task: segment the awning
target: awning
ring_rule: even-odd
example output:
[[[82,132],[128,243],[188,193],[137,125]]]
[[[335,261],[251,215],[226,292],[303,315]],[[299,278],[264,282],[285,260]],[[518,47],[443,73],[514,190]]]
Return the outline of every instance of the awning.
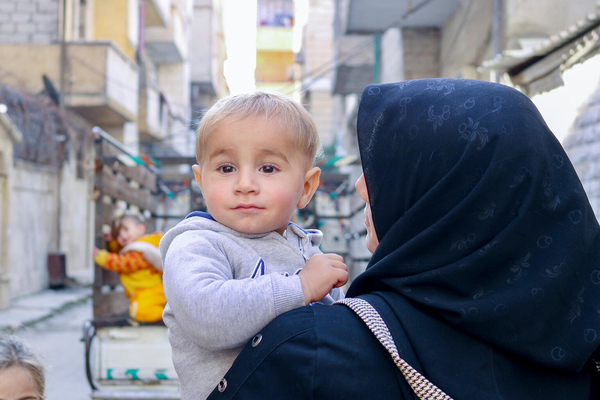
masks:
[[[485,62],[477,69],[481,72],[493,70],[507,73],[510,77],[513,84],[520,86],[527,95],[531,96],[554,88],[563,85],[562,72],[576,64],[598,53],[600,46],[600,15],[592,14],[568,29],[548,38],[530,38],[520,40],[524,49],[514,50],[506,50],[491,60]]]

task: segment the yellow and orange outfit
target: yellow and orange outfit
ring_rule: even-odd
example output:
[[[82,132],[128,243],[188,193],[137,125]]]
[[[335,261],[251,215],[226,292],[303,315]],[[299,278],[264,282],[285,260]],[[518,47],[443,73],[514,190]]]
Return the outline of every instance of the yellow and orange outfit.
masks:
[[[157,232],[144,236],[127,245],[117,254],[104,250],[99,251],[94,260],[97,264],[106,269],[120,274],[120,279],[130,303],[129,313],[132,318],[141,322],[154,322],[162,320],[162,313],[166,303],[162,282],[162,263],[158,246],[163,233]]]

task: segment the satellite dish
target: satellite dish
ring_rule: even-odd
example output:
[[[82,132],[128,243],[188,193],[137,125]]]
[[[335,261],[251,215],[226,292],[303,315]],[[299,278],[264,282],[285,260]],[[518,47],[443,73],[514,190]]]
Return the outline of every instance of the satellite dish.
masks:
[[[56,105],[60,105],[60,96],[58,92],[55,88],[53,84],[46,74],[42,76],[43,80],[45,89],[48,95],[51,99]]]

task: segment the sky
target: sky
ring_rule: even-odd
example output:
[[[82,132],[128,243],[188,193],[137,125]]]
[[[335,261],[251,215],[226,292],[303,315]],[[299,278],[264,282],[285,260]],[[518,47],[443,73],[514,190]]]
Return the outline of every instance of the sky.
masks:
[[[257,9],[256,0],[228,0],[223,3],[223,24],[226,48],[227,48],[227,59],[224,64],[224,74],[231,94],[235,94],[249,92],[255,90],[256,46],[256,21]]]

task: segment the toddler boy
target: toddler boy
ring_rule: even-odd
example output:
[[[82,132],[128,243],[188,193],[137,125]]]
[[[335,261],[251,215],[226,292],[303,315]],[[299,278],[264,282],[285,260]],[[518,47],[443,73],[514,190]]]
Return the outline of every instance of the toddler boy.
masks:
[[[163,233],[157,232],[147,235],[144,217],[138,212],[127,211],[115,221],[116,242],[120,248],[119,252],[115,253],[104,250],[94,249],[94,261],[103,268],[120,274],[120,279],[130,303],[129,316],[137,321],[149,323],[161,321],[164,307],[166,303],[162,282],[162,263],[158,246]]]
[[[196,152],[198,163],[192,167],[207,205],[208,213],[194,212],[166,234],[159,245],[165,268],[164,281],[167,304],[163,316],[168,329],[175,368],[180,380],[181,400],[205,399],[217,385],[245,344],[275,317],[287,311],[318,301],[328,304],[344,296],[340,288],[347,282],[348,276],[342,257],[334,254],[322,254],[318,248],[323,234],[315,230],[305,230],[289,221],[296,208],[302,208],[308,203],[318,186],[320,170],[313,166],[319,143],[315,124],[305,109],[283,95],[258,91],[254,93],[232,96],[220,100],[208,111],[199,125]]]

